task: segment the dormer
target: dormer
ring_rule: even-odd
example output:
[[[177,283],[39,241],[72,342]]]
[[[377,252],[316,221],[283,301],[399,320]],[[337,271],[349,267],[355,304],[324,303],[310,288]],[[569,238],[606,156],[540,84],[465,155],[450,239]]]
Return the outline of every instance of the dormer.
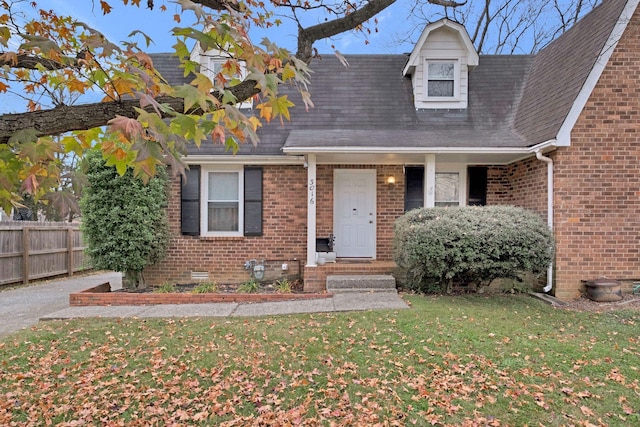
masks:
[[[230,58],[230,54],[221,50],[212,49],[205,52],[198,42],[191,52],[190,60],[200,65],[200,72],[214,81],[217,75],[221,72],[224,65]],[[236,84],[233,80],[237,81],[241,81],[247,76],[246,68],[243,65],[237,74],[233,76],[224,76],[233,79],[231,83]],[[240,104],[238,108],[252,108],[253,104],[252,100],[248,99]]]
[[[479,57],[464,26],[448,19],[444,18],[426,26],[414,48],[403,71],[403,76],[411,76],[414,96],[414,102],[416,109],[466,109],[468,102],[468,71],[479,64]]]

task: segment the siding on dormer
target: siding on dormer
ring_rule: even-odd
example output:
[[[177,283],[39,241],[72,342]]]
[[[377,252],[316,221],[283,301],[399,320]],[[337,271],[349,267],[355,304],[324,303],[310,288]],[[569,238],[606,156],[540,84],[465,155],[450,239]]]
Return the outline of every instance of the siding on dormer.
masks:
[[[467,108],[468,100],[468,58],[466,49],[457,32],[446,27],[442,27],[432,31],[420,51],[420,60],[412,77],[414,98],[416,108],[421,109],[462,109]],[[426,82],[425,67],[427,60],[457,60],[458,62],[456,88],[457,96],[450,100],[428,100],[426,94]]]

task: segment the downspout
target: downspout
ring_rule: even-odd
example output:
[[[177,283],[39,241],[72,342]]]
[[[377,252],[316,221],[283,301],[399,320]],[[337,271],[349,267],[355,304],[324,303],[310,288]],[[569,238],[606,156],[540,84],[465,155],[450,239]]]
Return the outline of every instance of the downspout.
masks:
[[[543,155],[540,150],[536,150],[535,153],[537,159],[547,164],[547,213],[547,219],[548,225],[551,230],[553,229],[553,160],[550,158]],[[547,285],[542,289],[546,293],[550,292],[553,286],[553,261],[549,266],[547,273]]]

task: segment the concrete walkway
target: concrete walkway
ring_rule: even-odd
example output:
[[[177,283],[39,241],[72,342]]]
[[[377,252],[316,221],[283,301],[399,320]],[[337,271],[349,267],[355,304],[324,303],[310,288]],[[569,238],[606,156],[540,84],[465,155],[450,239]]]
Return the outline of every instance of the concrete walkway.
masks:
[[[108,281],[114,290],[121,287],[121,274],[109,272],[47,282],[17,289],[0,292],[0,339],[18,330],[37,324],[39,320],[51,320],[90,317],[120,318],[125,317],[239,317],[324,312],[358,311],[378,309],[407,309],[407,304],[394,292],[360,292],[338,293],[329,298],[320,299],[255,303],[226,303],[138,306],[115,306],[69,307],[69,294],[86,289]]]
[[[87,289],[105,282],[111,282],[114,289],[121,288],[121,273],[104,273],[85,275],[44,282],[37,282],[28,286],[10,290],[0,291],[0,339],[18,330],[35,325],[43,317],[55,312],[69,307],[69,294]]]

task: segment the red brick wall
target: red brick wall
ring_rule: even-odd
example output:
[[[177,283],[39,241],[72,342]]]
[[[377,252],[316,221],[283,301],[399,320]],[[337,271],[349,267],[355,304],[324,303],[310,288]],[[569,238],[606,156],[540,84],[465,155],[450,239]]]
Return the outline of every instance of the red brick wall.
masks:
[[[492,167],[488,169],[487,188],[487,205],[513,205],[522,207],[538,213],[546,220],[547,216],[547,164],[534,157],[532,157],[509,165]]]
[[[602,275],[618,279],[640,279],[640,87],[638,77],[640,66],[640,16],[637,12],[615,50],[573,130],[571,147],[558,149],[555,159],[555,227],[558,249],[556,265],[557,297],[572,298],[579,294],[582,279],[592,279]]]
[[[159,284],[165,281],[184,283],[191,281],[191,271],[209,272],[210,279],[220,283],[245,281],[249,279],[249,273],[244,268],[244,261],[251,259],[301,259],[303,266],[306,259],[306,197],[307,193],[306,184],[307,171],[301,166],[264,166],[263,183],[263,236],[241,237],[198,237],[184,236],[180,234],[180,188],[179,179],[173,182],[170,192],[169,215],[172,237],[170,247],[164,261],[144,270],[145,281],[151,284]]]
[[[394,224],[396,219],[404,214],[404,203],[405,181],[402,165],[386,165],[377,167],[377,260],[384,261],[388,261],[393,259],[392,249]],[[396,184],[387,184],[386,180],[388,176],[394,176],[396,180]]]

